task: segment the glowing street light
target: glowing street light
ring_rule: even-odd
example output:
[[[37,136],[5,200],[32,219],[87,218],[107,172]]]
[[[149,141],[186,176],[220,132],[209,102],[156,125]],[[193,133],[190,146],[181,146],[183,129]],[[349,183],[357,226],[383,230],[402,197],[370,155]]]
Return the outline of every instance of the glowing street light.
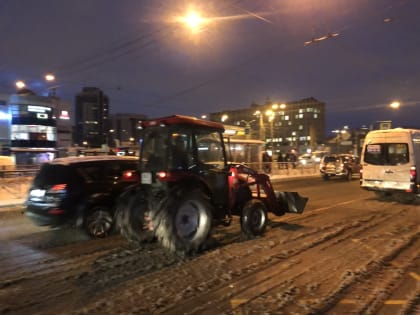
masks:
[[[398,109],[400,106],[400,102],[396,101],[392,102],[389,106],[393,109]]]
[[[55,76],[53,74],[49,73],[45,75],[45,79],[47,82],[51,82],[55,80]]]
[[[181,23],[185,25],[192,33],[198,33],[202,31],[204,25],[209,23],[209,19],[202,17],[201,13],[194,9],[190,9],[184,16],[176,17],[176,21]]]
[[[15,85],[18,89],[22,89],[25,88],[26,84],[21,80],[20,80],[16,82]]]
[[[228,115],[224,114],[223,116],[222,114],[221,121],[224,122],[228,119]]]

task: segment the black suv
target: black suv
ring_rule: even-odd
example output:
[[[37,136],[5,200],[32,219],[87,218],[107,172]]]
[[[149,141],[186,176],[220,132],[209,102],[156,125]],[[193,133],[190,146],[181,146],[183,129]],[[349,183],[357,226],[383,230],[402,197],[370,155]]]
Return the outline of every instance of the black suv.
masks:
[[[114,208],[115,200],[124,188],[138,181],[137,169],[138,163],[138,158],[132,157],[106,156],[92,156],[90,157],[76,157],[58,158],[42,165],[39,171],[35,176],[28,192],[25,214],[37,225],[47,225],[55,227],[65,225],[75,226],[84,228],[91,237],[105,237],[110,233],[113,226]]]
[[[331,177],[335,177],[344,178],[348,180],[352,179],[354,175],[360,175],[360,161],[359,157],[351,154],[329,154],[324,156],[321,160],[320,165],[320,173],[323,179],[327,180]]]

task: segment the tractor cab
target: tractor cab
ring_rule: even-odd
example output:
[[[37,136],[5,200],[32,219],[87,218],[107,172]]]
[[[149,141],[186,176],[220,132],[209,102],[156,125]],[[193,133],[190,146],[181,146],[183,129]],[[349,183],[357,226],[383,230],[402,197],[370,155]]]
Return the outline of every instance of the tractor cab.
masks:
[[[198,119],[191,117],[177,115],[144,122],[140,140],[140,164],[141,184],[159,187],[163,185],[173,186],[186,185],[195,185],[206,191],[212,198],[213,202],[221,207],[227,205],[228,192],[226,184],[228,175],[226,153],[223,141],[223,124]]]

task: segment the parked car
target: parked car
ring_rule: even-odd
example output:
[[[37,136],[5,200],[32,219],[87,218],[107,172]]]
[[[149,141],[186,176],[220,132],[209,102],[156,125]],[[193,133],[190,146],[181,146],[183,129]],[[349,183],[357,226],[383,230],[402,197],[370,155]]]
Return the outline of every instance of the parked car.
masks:
[[[360,161],[359,157],[351,154],[329,154],[324,156],[321,160],[320,167],[320,173],[323,179],[327,180],[332,177],[343,178],[349,180],[353,179],[353,175],[360,176]]]
[[[305,167],[311,166],[311,167],[319,163],[324,155],[328,154],[327,153],[326,151],[312,151],[314,152],[302,154],[298,158],[298,162],[300,166]]]
[[[45,225],[54,227],[66,225],[76,226],[83,229],[93,238],[106,237],[112,231],[114,212],[114,203],[119,194],[128,186],[138,181],[137,168],[139,158],[133,157],[107,156],[91,156],[89,157],[74,157],[58,158],[43,164],[31,183],[27,196],[25,213],[36,225]]]

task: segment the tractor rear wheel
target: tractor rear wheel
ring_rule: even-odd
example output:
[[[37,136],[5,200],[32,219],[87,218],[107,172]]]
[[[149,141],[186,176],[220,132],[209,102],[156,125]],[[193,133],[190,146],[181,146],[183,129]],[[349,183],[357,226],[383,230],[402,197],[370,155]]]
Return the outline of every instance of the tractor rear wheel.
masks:
[[[189,192],[184,190],[168,194],[167,198],[160,203],[157,210],[153,215],[153,225],[155,229],[155,234],[159,242],[167,249],[178,254],[183,255],[192,254],[200,250],[207,239],[209,235],[212,223],[212,207],[207,198],[202,192],[198,191]]]
[[[150,226],[151,220],[147,214],[148,204],[146,192],[137,187],[131,187],[123,193],[119,198],[117,202],[115,216],[115,224],[121,235],[131,242],[135,242],[139,243],[153,240],[154,236],[153,231],[149,228]]]
[[[267,210],[265,204],[261,201],[257,199],[252,199],[246,203],[243,209],[241,219],[241,227],[243,232],[247,238],[253,238],[256,236],[262,235],[265,231],[267,224],[268,219]]]

